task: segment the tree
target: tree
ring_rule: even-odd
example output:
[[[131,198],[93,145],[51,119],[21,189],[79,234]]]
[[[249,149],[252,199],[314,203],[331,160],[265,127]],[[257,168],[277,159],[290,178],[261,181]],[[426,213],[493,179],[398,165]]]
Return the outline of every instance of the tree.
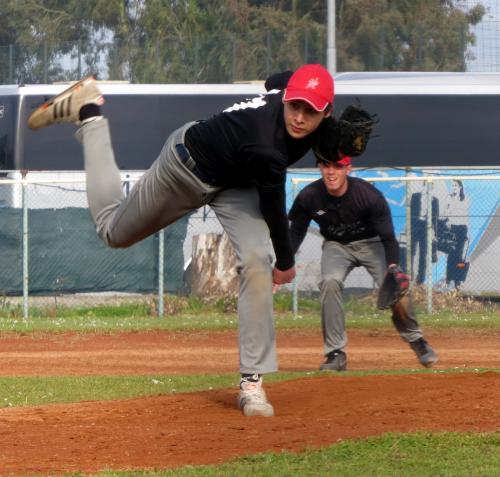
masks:
[[[451,0],[438,1],[434,0],[353,0],[345,1],[338,1],[337,59],[338,69],[344,71],[384,71],[464,71],[467,47],[475,41],[474,37],[470,31],[470,26],[478,23],[486,11],[480,3],[467,11]]]
[[[262,79],[268,74],[284,69],[296,67],[304,61],[305,52],[304,43],[309,41],[308,54],[317,61],[324,57],[324,27],[308,18],[302,18],[289,11],[278,10],[269,6],[253,6],[249,2],[240,0],[229,0],[214,2],[192,1],[182,3],[151,0],[146,3],[137,21],[138,33],[136,45],[140,45],[140,50],[128,55],[127,62],[134,80],[162,82],[213,82]],[[170,8],[165,8],[165,3],[171,3]]]
[[[0,45],[15,45],[15,76],[18,82],[43,82],[75,78],[92,72],[104,77],[142,82],[219,82],[262,78],[267,74],[285,68],[292,68],[303,62],[306,55],[319,59],[324,56],[324,27],[306,16],[302,18],[297,11],[277,9],[267,5],[256,6],[244,0],[221,0],[217,1],[191,0],[44,0],[6,0],[0,3],[0,15],[5,24]]]
[[[230,82],[236,80],[261,80],[271,73],[294,68],[305,62],[326,63],[326,1],[320,0],[3,0],[0,4],[0,80],[5,83],[10,76],[19,82],[47,82],[58,80],[76,79],[87,74],[97,74],[100,78],[123,79],[135,82]],[[467,47],[475,41],[469,27],[480,22],[485,10],[480,4],[467,10],[461,0],[337,0],[337,70],[342,71],[389,70],[464,71]]]
[[[0,3],[0,16],[11,34],[5,40],[2,35],[0,45],[13,45],[15,53],[14,58],[14,77],[19,82],[44,82],[62,79],[75,79],[80,74],[92,73],[96,70],[101,42],[106,35],[111,36],[122,4],[128,2],[120,0],[5,0]],[[78,57],[83,67],[67,67],[71,60]]]

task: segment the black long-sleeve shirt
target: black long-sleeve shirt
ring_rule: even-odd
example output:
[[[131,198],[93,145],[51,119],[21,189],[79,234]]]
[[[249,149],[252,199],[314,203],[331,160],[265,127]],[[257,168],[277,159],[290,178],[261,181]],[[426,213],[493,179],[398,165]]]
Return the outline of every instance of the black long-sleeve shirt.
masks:
[[[276,267],[281,270],[290,269],[295,263],[288,228],[285,194],[286,171],[287,167],[299,160],[318,140],[329,119],[325,119],[317,130],[302,139],[295,139],[287,134],[283,113],[282,92],[272,92],[235,105],[210,119],[196,123],[186,133],[185,142],[198,167],[209,180],[211,184],[225,188],[255,186],[258,190],[261,211],[268,226],[276,257]]]
[[[315,181],[304,188],[296,198],[289,213],[292,248],[296,253],[306,234],[309,225],[312,219],[319,225],[321,235],[327,240],[334,241],[344,244],[359,240],[372,238],[379,236],[384,247],[387,264],[399,264],[399,246],[395,236],[391,213],[387,202],[382,193],[372,185],[363,179],[351,177],[347,177],[348,185],[346,193],[338,198],[329,194],[322,179]]]

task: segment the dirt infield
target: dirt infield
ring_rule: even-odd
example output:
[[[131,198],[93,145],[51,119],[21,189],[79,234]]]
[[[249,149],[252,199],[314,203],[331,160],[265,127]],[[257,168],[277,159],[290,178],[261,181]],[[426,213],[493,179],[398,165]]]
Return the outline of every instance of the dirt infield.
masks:
[[[500,373],[473,373],[474,368],[500,367],[500,333],[461,331],[431,332],[427,337],[441,357],[436,369],[467,368],[461,373],[357,377],[335,374],[265,385],[276,411],[275,418],[244,418],[235,407],[236,388],[212,391],[124,400],[0,409],[0,475],[37,473],[43,475],[67,472],[95,472],[104,468],[119,469],[167,468],[187,464],[218,463],[239,455],[274,450],[297,450],[328,445],[347,438],[375,435],[390,431],[447,430],[491,431],[500,429]],[[118,375],[212,373],[236,372],[238,363],[236,333],[228,332],[157,332],[102,335],[72,334],[25,336],[3,336],[0,340],[1,375]],[[350,331],[348,353],[350,370],[418,368],[415,358],[409,347],[391,331],[373,332]],[[277,334],[281,370],[316,370],[322,359],[320,334],[309,331],[281,331]]]

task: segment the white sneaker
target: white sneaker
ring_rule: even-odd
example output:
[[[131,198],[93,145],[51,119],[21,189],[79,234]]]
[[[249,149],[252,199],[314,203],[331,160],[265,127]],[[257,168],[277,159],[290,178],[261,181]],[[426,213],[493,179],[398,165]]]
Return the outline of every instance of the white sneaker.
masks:
[[[238,406],[242,411],[245,416],[261,416],[270,417],[274,415],[274,410],[272,405],[268,401],[262,386],[262,378],[255,375],[251,378],[241,378],[240,383],[240,389],[238,399]]]
[[[59,123],[79,123],[79,110],[85,105],[90,104],[103,105],[104,99],[93,77],[88,77],[74,84],[61,93],[40,106],[32,113],[28,119],[28,124],[30,128],[34,130],[54,124]]]

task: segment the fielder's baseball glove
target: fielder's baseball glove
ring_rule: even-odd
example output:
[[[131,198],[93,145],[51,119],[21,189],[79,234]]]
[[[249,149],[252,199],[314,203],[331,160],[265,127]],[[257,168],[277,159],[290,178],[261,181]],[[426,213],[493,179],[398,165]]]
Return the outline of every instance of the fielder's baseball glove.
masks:
[[[392,265],[388,269],[378,294],[377,307],[382,310],[387,309],[399,302],[402,297],[408,293],[410,282],[410,277],[406,274],[396,265]]]
[[[350,105],[344,110],[339,119],[338,124],[339,149],[344,155],[353,157],[361,155],[365,150],[374,126],[378,121],[377,116],[369,113],[360,107],[359,102],[357,106]]]

